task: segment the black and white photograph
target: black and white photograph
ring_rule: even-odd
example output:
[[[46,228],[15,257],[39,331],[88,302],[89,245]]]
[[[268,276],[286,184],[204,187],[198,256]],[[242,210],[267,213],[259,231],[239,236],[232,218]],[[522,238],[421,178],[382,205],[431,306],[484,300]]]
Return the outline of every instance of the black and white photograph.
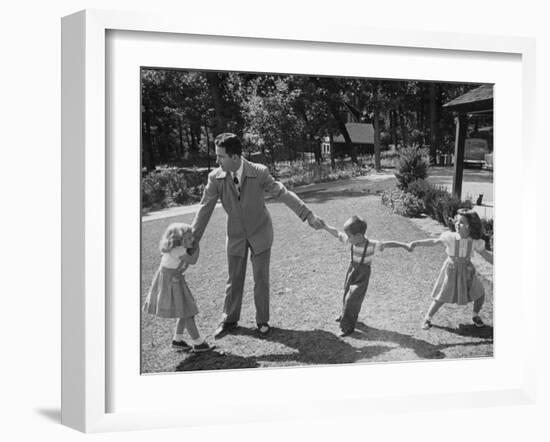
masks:
[[[141,253],[140,334],[141,374],[378,363],[493,358],[494,330],[493,256],[494,200],[493,84],[248,72],[173,69],[141,66]]]

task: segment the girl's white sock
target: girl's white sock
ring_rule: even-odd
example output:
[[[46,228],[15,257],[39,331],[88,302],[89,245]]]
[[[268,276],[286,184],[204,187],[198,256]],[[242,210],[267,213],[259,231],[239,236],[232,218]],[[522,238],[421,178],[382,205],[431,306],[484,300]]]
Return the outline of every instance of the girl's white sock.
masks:
[[[174,336],[174,340],[178,342],[184,340],[184,335],[182,334],[175,334]]]

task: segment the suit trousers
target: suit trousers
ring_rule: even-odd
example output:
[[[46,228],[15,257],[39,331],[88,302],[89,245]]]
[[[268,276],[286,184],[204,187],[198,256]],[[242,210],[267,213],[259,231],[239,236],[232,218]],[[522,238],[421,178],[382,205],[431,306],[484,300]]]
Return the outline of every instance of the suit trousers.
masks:
[[[247,245],[244,257],[232,255],[228,253],[227,259],[228,263],[228,276],[222,321],[226,323],[231,323],[238,322],[240,317],[248,256],[250,248],[254,282],[254,300],[256,311],[256,323],[261,324],[268,323],[269,319],[269,280],[270,258],[271,248],[256,255],[247,243]]]

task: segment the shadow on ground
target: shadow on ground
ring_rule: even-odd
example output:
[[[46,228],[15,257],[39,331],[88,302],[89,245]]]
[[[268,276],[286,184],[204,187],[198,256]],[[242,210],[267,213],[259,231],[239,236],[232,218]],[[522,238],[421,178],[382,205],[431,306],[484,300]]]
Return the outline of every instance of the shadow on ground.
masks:
[[[478,338],[488,340],[484,343],[493,343],[493,327],[487,325],[483,327],[479,328],[472,324],[459,324],[457,328],[446,327],[433,324],[432,327],[439,329],[461,336]]]
[[[359,339],[397,343],[400,347],[412,349],[420,359],[442,359],[446,357],[442,350],[453,347],[486,345],[493,343],[493,327],[487,326],[482,328],[478,328],[474,326],[461,324],[457,329],[434,325],[433,328],[437,328],[457,335],[468,337],[476,337],[485,340],[477,342],[471,342],[440,344],[436,345],[423,340],[418,339],[408,335],[392,331],[379,329],[368,326],[361,322],[358,322],[355,329],[362,332],[362,336],[357,334],[353,335]]]
[[[352,363],[360,359],[371,358],[391,350],[391,347],[374,345],[362,348],[357,348],[340,339],[332,333],[321,330],[296,330],[276,328],[272,328],[268,336],[260,337],[256,329],[240,327],[231,334],[238,336],[254,337],[261,341],[281,344],[296,351],[288,353],[255,355],[247,357],[239,356],[229,353],[219,352],[215,350],[207,353],[190,354],[178,364],[176,371],[207,370],[247,368],[255,368],[261,366],[263,362],[277,362],[283,365],[305,365],[318,364],[323,365],[343,363]]]
[[[436,327],[461,336],[476,337],[484,340],[477,342],[454,343],[437,345],[397,332],[374,328],[359,322],[352,337],[358,340],[382,342],[387,342],[393,344],[387,346],[378,344],[362,347],[354,346],[330,332],[322,330],[297,330],[277,328],[272,328],[270,334],[264,337],[259,335],[256,329],[239,327],[231,335],[257,338],[261,341],[281,344],[296,351],[285,353],[280,353],[256,355],[246,357],[214,350],[208,353],[190,354],[178,364],[176,371],[216,370],[224,369],[256,368],[271,362],[275,362],[282,366],[344,364],[377,357],[394,349],[396,344],[400,347],[413,350],[420,359],[442,359],[446,357],[442,350],[450,347],[483,345],[492,343],[493,327],[485,327],[481,329],[467,325],[461,325],[457,330],[446,327]]]

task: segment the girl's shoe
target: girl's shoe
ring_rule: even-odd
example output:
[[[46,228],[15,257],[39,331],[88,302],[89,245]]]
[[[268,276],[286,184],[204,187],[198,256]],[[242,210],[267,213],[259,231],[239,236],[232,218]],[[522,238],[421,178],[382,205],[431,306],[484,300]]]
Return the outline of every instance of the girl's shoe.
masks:
[[[203,342],[203,343],[197,345],[193,345],[191,351],[194,353],[206,352],[211,350],[215,347],[209,345],[207,342]]]
[[[172,347],[178,350],[183,351],[187,351],[191,349],[191,346],[184,341],[179,341],[173,340],[172,343]]]
[[[480,328],[485,326],[485,324],[481,318],[477,315],[473,317],[472,316],[472,321],[476,327]]]
[[[425,319],[422,324],[421,327],[423,330],[427,330],[431,328],[432,326],[431,320],[427,319]]]

